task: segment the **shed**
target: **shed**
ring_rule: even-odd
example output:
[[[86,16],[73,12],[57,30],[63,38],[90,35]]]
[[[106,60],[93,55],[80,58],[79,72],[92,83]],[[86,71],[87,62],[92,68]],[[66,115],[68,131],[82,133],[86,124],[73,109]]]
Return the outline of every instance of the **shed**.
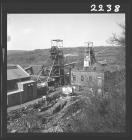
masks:
[[[28,101],[32,100],[37,97],[37,85],[35,81],[31,80],[31,78],[29,74],[19,65],[12,65],[8,64],[7,67],[7,105],[10,106],[22,104]]]

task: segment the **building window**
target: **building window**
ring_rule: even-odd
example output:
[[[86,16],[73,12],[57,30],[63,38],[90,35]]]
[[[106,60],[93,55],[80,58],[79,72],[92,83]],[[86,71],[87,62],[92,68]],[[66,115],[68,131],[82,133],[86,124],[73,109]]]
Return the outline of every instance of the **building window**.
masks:
[[[77,90],[82,91],[82,86],[77,87],[80,88]]]
[[[101,77],[97,77],[98,81],[98,86],[101,87],[102,87],[102,78]]]
[[[85,76],[81,75],[81,81],[84,81],[84,77]]]
[[[89,81],[92,81],[92,76],[89,76]]]
[[[73,81],[76,81],[76,76],[75,75],[71,76],[73,77]]]

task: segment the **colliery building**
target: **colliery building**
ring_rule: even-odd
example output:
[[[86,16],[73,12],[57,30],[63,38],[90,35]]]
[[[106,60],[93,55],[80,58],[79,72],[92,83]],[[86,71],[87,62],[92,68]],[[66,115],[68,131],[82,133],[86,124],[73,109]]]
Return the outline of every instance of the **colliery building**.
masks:
[[[16,105],[19,105],[31,100],[35,99],[37,96],[37,85],[35,81],[31,80],[31,78],[30,76],[21,66],[17,65],[9,65],[8,63],[7,68],[7,103],[8,107]]]
[[[87,69],[77,70],[79,69],[72,69],[71,72],[71,85],[75,86],[75,90],[77,91],[81,91],[87,89],[85,90],[90,89],[95,90],[102,93],[104,85],[104,71],[100,69],[102,68],[100,66],[96,67],[98,66],[94,67],[94,69],[88,68],[90,69],[85,70]]]
[[[85,51],[84,60],[84,64],[83,69],[79,70],[81,69],[72,69],[71,72],[71,85],[74,86],[76,91],[89,90],[90,90],[94,93],[97,93],[103,95],[104,83],[104,68],[95,58],[95,56],[94,51],[92,46],[91,48],[90,45],[91,43],[92,45],[93,46],[93,42],[87,42],[88,44],[88,46]]]

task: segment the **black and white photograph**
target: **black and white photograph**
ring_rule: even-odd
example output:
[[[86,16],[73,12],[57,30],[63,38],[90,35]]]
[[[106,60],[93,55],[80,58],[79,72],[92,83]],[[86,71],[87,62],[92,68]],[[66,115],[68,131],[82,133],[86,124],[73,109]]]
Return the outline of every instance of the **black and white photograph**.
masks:
[[[7,16],[7,133],[92,133],[119,133],[126,132],[126,52],[125,31],[126,33],[125,17],[125,13],[55,13],[16,13],[8,13]]]

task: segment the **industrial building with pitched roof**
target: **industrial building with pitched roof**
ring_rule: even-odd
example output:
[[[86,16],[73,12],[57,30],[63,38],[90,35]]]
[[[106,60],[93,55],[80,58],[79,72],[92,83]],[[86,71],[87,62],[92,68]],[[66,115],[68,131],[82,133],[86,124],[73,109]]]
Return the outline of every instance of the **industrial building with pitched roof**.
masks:
[[[15,65],[9,64],[7,66],[7,105],[10,106],[19,105],[31,100],[35,99],[37,96],[37,85],[35,81],[31,80],[31,78],[29,74],[19,65]]]

